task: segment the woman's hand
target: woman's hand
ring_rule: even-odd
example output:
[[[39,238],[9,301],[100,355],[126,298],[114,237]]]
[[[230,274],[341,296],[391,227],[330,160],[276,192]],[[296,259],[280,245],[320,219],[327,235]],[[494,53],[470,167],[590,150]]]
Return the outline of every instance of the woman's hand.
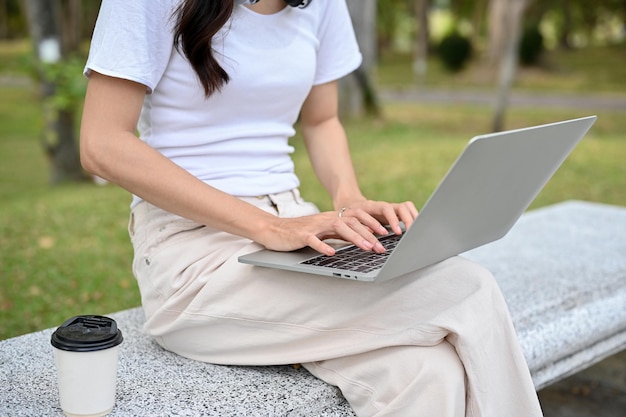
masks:
[[[378,234],[388,233],[383,226],[388,225],[394,233],[398,235],[402,233],[400,222],[404,223],[405,227],[408,229],[418,215],[418,211],[413,203],[409,201],[401,203],[389,203],[381,201],[364,200],[355,202],[347,206],[343,207],[339,210],[340,217],[347,220],[351,217],[355,218],[360,221],[365,220],[369,221],[370,217],[375,219],[378,223],[376,227],[371,230],[378,230]]]
[[[331,256],[335,254],[335,249],[323,240],[332,238],[344,240],[353,244],[364,250],[381,253],[386,250],[378,240],[376,236],[385,235],[389,232],[384,226],[389,225],[392,231],[397,234],[402,234],[400,222],[404,223],[408,230],[418,213],[413,203],[407,202],[395,204],[377,201],[363,200],[354,203],[337,211],[325,212],[308,216],[293,218],[276,218],[268,228],[262,232],[257,241],[269,249],[283,251],[289,251],[308,246],[323,254]]]

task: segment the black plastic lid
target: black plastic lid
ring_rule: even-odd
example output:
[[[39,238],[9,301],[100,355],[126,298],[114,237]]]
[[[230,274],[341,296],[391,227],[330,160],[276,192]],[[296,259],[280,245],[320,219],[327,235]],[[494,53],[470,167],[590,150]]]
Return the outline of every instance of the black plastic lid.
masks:
[[[61,350],[79,352],[87,352],[103,350],[116,346],[122,343],[123,339],[121,330],[118,329],[116,322],[112,319],[107,317],[94,315],[83,315],[74,317],[68,320],[55,330],[51,337],[51,344],[55,347]]]

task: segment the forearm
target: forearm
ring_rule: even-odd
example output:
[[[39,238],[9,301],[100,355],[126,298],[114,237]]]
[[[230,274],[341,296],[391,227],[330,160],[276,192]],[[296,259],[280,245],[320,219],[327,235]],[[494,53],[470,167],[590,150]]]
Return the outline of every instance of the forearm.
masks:
[[[259,232],[267,228],[274,216],[210,186],[199,180],[132,135],[111,137],[105,142],[106,146],[97,147],[98,158],[91,159],[91,164],[85,163],[86,169],[120,186],[147,201],[163,209],[217,229],[255,240]],[[246,223],[240,220],[246,218]]]
[[[334,207],[338,209],[348,205],[352,202],[365,199],[360,190],[353,165],[345,132],[342,125],[336,116],[317,124],[303,126],[302,130],[306,145],[313,168],[318,178],[333,200]]]
[[[357,201],[365,200],[358,185],[349,150],[348,142],[345,131],[338,117],[338,98],[337,81],[314,86],[303,106],[301,121],[302,131],[307,149],[313,168],[322,184],[331,196],[335,208],[339,209]]]

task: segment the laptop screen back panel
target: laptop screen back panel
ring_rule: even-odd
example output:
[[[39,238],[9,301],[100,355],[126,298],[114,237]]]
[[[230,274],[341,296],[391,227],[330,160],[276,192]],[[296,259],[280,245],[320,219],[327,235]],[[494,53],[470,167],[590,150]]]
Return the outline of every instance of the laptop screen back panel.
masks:
[[[595,121],[596,116],[511,131],[478,136],[472,139],[422,209],[416,221],[404,237],[381,271],[379,279],[386,279],[407,273],[498,239],[506,234],[523,213]]]

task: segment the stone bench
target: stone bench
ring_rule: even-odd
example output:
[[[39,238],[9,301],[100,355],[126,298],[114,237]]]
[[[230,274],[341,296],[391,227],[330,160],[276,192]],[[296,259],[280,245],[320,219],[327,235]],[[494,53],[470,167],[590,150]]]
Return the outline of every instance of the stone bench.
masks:
[[[569,201],[525,213],[510,233],[501,240],[464,254],[490,268],[496,277],[508,302],[537,390],[626,348],[626,208],[575,201]],[[260,416],[355,416],[338,390],[314,378],[305,370],[287,366],[255,367],[220,366],[195,362],[164,351],[141,331],[143,317],[140,309],[136,308],[109,315],[116,319],[125,336],[120,352],[116,406],[110,416]],[[53,357],[49,341],[54,328],[0,341],[0,416],[61,416],[56,385]]]

